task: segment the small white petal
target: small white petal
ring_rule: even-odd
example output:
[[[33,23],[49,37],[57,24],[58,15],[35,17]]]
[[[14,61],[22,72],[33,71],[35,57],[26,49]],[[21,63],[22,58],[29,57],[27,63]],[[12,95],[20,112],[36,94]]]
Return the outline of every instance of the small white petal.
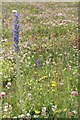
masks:
[[[8,81],[7,86],[11,86],[11,82],[9,82]]]
[[[17,13],[17,11],[16,10],[12,10],[13,13]]]

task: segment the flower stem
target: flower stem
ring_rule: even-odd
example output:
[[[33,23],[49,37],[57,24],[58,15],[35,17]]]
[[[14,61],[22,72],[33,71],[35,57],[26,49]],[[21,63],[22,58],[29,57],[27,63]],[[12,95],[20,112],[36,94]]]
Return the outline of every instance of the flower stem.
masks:
[[[22,101],[22,84],[20,74],[20,68],[19,57],[19,53],[16,53],[16,73],[17,71],[16,76],[16,81],[17,89],[17,93],[18,101],[20,102],[21,99]]]

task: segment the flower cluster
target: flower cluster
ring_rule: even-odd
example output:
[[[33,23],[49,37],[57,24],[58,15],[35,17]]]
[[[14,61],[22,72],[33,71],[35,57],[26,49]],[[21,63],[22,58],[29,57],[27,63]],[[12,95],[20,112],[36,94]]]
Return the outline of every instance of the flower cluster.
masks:
[[[4,3],[3,16],[3,28],[1,41],[0,48],[4,48],[0,52],[0,78],[2,78],[2,90],[0,93],[0,99],[3,103],[2,108],[2,118],[7,118],[28,119],[28,120],[36,118],[41,119],[65,118],[78,118],[78,101],[79,95],[78,88],[78,66],[79,68],[78,57],[79,53],[77,43],[78,36],[77,11],[77,4],[72,5],[64,4],[47,3],[47,5],[42,3],[37,4],[37,3],[32,4],[22,3],[18,4],[14,3],[10,4]],[[8,38],[11,38],[10,29],[11,24],[13,20],[14,16],[13,34],[13,38],[12,38],[15,50],[16,53],[13,53],[12,47],[11,43]],[[20,11],[20,16],[15,9],[11,11],[14,8],[18,8],[18,11]],[[68,6],[65,9],[64,6]],[[53,9],[53,4],[54,6],[54,12]],[[21,44],[21,49],[19,48]],[[6,13],[6,18],[5,16]],[[21,42],[20,40],[21,37]]]
[[[18,43],[19,45],[19,33],[20,29],[19,20],[19,14],[17,13],[15,13],[14,24],[13,35],[13,39],[15,43],[14,45],[15,51],[15,52],[19,52],[20,51],[19,47]]]
[[[52,81],[52,85],[51,83],[52,88],[52,92],[56,92],[55,91],[54,87],[56,86],[56,81]]]

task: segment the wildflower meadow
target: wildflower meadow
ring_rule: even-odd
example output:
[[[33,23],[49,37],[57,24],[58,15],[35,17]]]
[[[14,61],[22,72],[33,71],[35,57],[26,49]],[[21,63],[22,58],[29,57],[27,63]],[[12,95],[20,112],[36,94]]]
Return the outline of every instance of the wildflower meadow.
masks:
[[[2,37],[0,41],[0,83],[2,86],[0,93],[0,102],[2,102],[1,110],[2,108],[2,119],[9,118],[17,119],[21,118],[25,118],[27,120],[33,119],[35,118],[43,120],[45,119],[62,118],[72,118],[70,119],[78,118],[79,114],[79,106],[78,102],[79,97],[78,84],[78,77],[79,73],[78,72],[79,64],[78,59],[79,55],[78,42],[78,3],[74,2],[73,3],[67,2],[57,3],[59,2],[36,2],[38,3],[32,2],[28,3],[18,2],[3,2],[2,5],[2,17],[0,17],[2,20]]]

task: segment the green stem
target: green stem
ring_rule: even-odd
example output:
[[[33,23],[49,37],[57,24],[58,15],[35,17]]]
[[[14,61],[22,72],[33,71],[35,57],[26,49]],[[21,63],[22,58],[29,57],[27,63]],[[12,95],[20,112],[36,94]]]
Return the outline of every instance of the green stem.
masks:
[[[17,96],[19,101],[22,100],[22,85],[21,82],[22,84],[21,80],[20,73],[20,68],[19,59],[19,55],[20,54],[16,53],[16,72],[17,70],[16,75],[16,79],[17,91]]]

